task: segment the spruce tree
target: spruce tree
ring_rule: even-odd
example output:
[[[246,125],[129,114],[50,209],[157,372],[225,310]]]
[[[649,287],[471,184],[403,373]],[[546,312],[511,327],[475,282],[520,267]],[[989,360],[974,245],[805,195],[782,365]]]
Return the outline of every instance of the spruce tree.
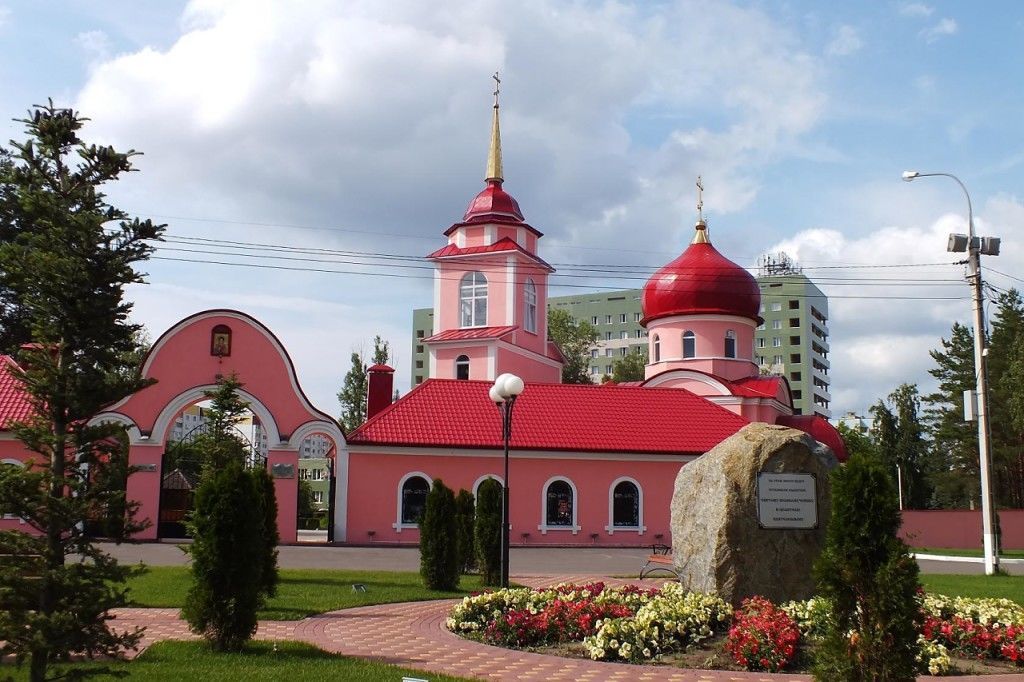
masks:
[[[829,599],[833,606],[826,628],[826,637],[817,652],[814,673],[818,680],[857,682],[894,682],[915,680],[917,639],[922,620],[917,565],[906,546],[897,536],[901,518],[891,478],[876,459],[856,454],[832,473],[832,510],[824,549],[814,567],[819,596]]]
[[[88,420],[104,407],[145,386],[138,373],[125,369],[125,359],[138,352],[139,327],[128,322],[131,305],[123,299],[126,285],[144,281],[138,265],[149,257],[164,228],[147,221],[140,221],[108,203],[103,188],[131,170],[134,153],[88,144],[78,136],[85,120],[74,111],[54,107],[52,102],[28,112],[25,142],[12,142],[12,151],[0,150],[0,337],[7,352],[16,351],[21,369],[13,371],[31,402],[35,414],[11,428],[35,458],[31,467],[0,467],[0,513],[19,515],[37,535],[0,531],[0,621],[0,656],[29,662],[30,680],[44,680],[51,663],[74,656],[113,656],[138,644],[139,632],[116,632],[108,627],[109,609],[127,604],[124,581],[137,570],[122,566],[90,541],[85,529],[115,509],[125,509],[126,522],[107,524],[107,530],[122,538],[141,527],[132,520],[134,506],[124,502],[124,492],[107,486],[121,477],[108,471],[119,428],[111,425],[88,425]]]
[[[457,535],[459,556],[458,564],[460,572],[467,573],[476,567],[476,556],[474,540],[474,520],[475,503],[473,494],[461,488],[456,500]]]
[[[474,532],[477,562],[481,572],[483,585],[500,585],[501,579],[502,498],[502,486],[497,480],[489,478],[482,482],[478,488]]]
[[[459,569],[459,551],[457,539],[456,507],[454,493],[436,478],[427,497],[423,517],[419,524],[421,563],[420,572],[426,587],[432,590],[454,591],[458,586],[460,576]]]

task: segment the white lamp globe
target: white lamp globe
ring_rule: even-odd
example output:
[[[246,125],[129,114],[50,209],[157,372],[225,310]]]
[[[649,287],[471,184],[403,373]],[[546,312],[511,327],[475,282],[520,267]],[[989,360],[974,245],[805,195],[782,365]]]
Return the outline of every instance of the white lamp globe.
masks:
[[[511,397],[520,395],[525,388],[523,379],[515,375],[507,374],[501,386],[501,390],[504,395]]]
[[[496,403],[505,403],[505,397],[501,393],[496,383],[489,390],[489,395],[491,400]]]

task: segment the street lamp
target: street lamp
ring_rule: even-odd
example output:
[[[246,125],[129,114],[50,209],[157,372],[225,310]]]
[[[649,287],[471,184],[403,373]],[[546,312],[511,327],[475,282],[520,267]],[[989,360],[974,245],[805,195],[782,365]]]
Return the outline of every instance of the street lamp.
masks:
[[[504,447],[504,476],[502,490],[502,530],[501,553],[501,587],[508,587],[509,581],[509,545],[510,541],[509,502],[509,446],[511,437],[512,417],[514,403],[525,387],[522,379],[516,375],[505,373],[498,376],[489,391],[490,399],[494,402],[501,412],[502,420],[502,432]]]
[[[974,341],[976,376],[978,431],[983,529],[984,562],[986,574],[991,575],[997,573],[999,561],[994,532],[995,527],[991,479],[991,451],[988,403],[987,352],[984,331],[983,305],[984,301],[981,272],[980,255],[999,255],[1000,239],[994,237],[978,238],[975,234],[972,203],[967,188],[959,178],[952,174],[943,172],[923,173],[915,171],[904,171],[902,179],[908,182],[920,177],[944,176],[952,179],[960,186],[967,200],[969,235],[949,234],[947,252],[968,252],[968,279],[972,288],[974,323]]]

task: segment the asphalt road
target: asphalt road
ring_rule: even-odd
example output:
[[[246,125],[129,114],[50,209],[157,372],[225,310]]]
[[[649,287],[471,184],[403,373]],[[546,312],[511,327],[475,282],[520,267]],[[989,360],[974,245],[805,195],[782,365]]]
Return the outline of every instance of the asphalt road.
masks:
[[[529,547],[512,549],[510,555],[510,574],[520,576],[575,575],[631,576],[637,574],[649,551],[645,548],[630,549]],[[310,545],[289,545],[279,547],[279,566],[289,568],[306,568],[416,571],[419,567],[419,550],[414,547],[365,547]],[[175,544],[161,542],[117,545],[105,544],[103,548],[121,561],[134,563],[140,561],[149,565],[183,565],[188,561],[185,553]],[[983,564],[960,561],[938,561],[921,559],[919,563],[923,573],[983,574]],[[1013,574],[1024,575],[1024,562],[1004,563],[1003,568]]]

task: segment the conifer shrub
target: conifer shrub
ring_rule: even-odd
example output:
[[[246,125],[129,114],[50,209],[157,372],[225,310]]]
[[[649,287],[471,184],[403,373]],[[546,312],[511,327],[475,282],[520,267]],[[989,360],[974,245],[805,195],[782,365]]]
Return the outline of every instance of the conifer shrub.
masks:
[[[426,587],[433,590],[453,591],[457,588],[460,576],[455,495],[440,479],[436,479],[427,497],[423,517],[419,523],[421,563],[420,572]]]
[[[252,470],[250,474],[254,479],[255,488],[259,498],[259,506],[263,520],[263,526],[261,554],[262,575],[261,588],[266,597],[272,597],[276,595],[279,578],[277,565],[279,536],[277,521],[278,508],[273,478],[266,468]]]
[[[474,538],[477,562],[482,576],[482,584],[491,586],[501,584],[501,548],[502,486],[496,479],[487,479],[481,483],[478,489],[474,530]]]
[[[473,494],[461,488],[456,500],[457,535],[459,556],[458,564],[460,572],[465,573],[472,571],[477,565],[474,541],[474,520],[475,503]]]
[[[258,609],[262,604],[267,583],[264,574],[266,562],[265,517],[261,508],[263,496],[257,488],[256,477],[244,470],[240,462],[232,461],[224,464],[220,469],[207,472],[196,491],[194,509],[188,524],[194,540],[190,549],[193,579],[182,613],[192,631],[210,641],[214,649],[220,651],[238,651],[256,631]]]
[[[918,568],[907,547],[896,535],[901,523],[896,492],[888,474],[877,460],[871,456],[856,455],[832,473],[832,515],[829,523],[825,548],[814,566],[819,595],[831,601],[833,607],[825,627],[825,637],[817,652],[814,670],[815,678],[821,680],[868,681],[914,681],[919,634],[923,619]]]

